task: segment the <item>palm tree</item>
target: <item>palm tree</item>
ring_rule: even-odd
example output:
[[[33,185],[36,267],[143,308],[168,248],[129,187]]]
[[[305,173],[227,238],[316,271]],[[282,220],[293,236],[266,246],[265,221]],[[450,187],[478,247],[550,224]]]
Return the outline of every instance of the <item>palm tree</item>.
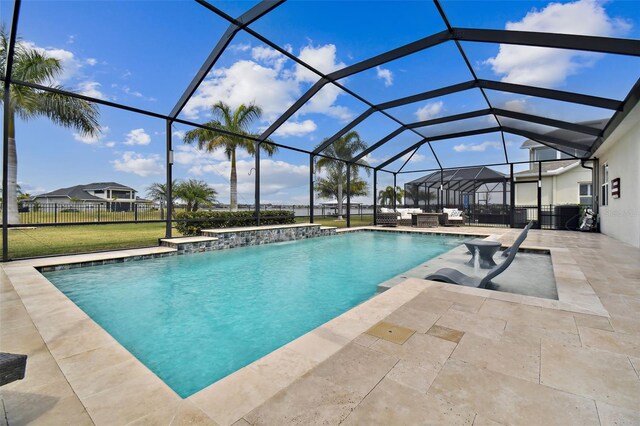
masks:
[[[217,191],[211,187],[204,181],[194,179],[190,179],[186,181],[179,183],[175,188],[176,197],[186,201],[186,212],[194,212],[203,206],[208,206],[216,202]]]
[[[57,93],[47,92],[24,86],[12,85],[10,89],[10,104],[3,107],[9,110],[8,131],[8,180],[7,184],[8,198],[6,205],[9,223],[19,223],[17,200],[17,154],[15,138],[15,115],[24,121],[38,117],[46,117],[56,124],[75,129],[86,135],[95,136],[100,133],[100,127],[98,122],[99,112],[95,105],[87,101],[65,96]],[[25,45],[18,41],[15,46],[12,71],[12,79],[38,84],[48,84],[63,71],[60,61]],[[3,25],[0,29],[0,70],[6,70],[9,38]],[[70,91],[60,86],[54,86],[53,88]],[[0,87],[4,88],[4,81]],[[3,97],[0,102],[5,102]]]
[[[160,220],[164,220],[164,205],[167,201],[167,187],[165,183],[152,183],[147,189],[147,197],[154,201],[158,201],[160,204]],[[172,180],[172,188],[174,189],[172,192],[171,205],[173,206],[176,197],[175,192],[175,188],[179,185],[177,180]]]
[[[378,200],[382,206],[392,206],[395,197],[396,203],[401,203],[405,193],[400,187],[396,187],[394,192],[394,186],[387,186],[384,190],[380,190],[378,194]]]
[[[346,164],[344,160],[348,161],[358,153],[367,148],[367,144],[361,139],[357,131],[349,131],[344,135],[326,148],[321,152],[328,157],[321,157],[316,161],[315,166],[318,172],[327,169],[328,173],[328,178],[335,182],[336,190],[335,196],[338,204],[338,220],[342,220],[342,209],[344,197],[343,192],[343,187],[346,186]],[[351,189],[352,195],[366,195],[366,190],[364,194],[355,194],[353,184],[357,181],[360,168],[369,164],[364,160],[361,159],[350,166],[351,181],[352,187]],[[366,168],[367,175],[370,175],[370,169]],[[326,141],[326,139],[318,145],[319,146]],[[320,191],[320,196],[324,197]]]
[[[251,156],[255,155],[255,142],[245,137],[258,137],[259,135],[250,132],[249,128],[252,122],[259,119],[262,114],[262,108],[253,104],[246,105],[242,104],[234,110],[228,105],[221,101],[212,106],[213,120],[204,124],[208,126],[225,130],[240,136],[225,134],[202,128],[192,130],[185,133],[184,142],[188,144],[196,142],[199,149],[203,149],[209,152],[223,149],[231,163],[230,182],[230,211],[237,211],[237,187],[236,154],[237,148],[245,149]],[[263,142],[260,146],[267,155],[271,156],[277,151],[277,147],[267,142]]]
[[[348,195],[342,191],[342,188],[346,186],[346,174],[340,175],[337,169],[334,168],[329,170],[326,178],[319,178],[316,183],[315,188],[321,198],[333,199],[337,199],[340,207]],[[368,193],[368,183],[356,175],[351,180],[351,196],[366,196]]]

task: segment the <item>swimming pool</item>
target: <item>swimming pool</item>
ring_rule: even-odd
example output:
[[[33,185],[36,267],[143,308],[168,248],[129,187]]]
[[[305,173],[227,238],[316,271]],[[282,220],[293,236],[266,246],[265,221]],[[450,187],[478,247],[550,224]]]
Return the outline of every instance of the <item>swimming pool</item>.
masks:
[[[461,237],[386,232],[357,232],[328,237],[90,267],[43,273],[50,281],[182,397],[186,397],[245,366],[375,295],[377,285],[461,244]]]

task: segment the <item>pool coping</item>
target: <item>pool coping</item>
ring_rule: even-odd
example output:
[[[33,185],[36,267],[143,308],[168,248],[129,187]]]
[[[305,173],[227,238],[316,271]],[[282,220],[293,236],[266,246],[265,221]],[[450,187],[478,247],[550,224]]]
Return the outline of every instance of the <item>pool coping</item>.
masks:
[[[172,411],[187,400],[219,424],[232,424],[351,342],[361,334],[426,289],[434,287],[457,293],[468,294],[534,306],[604,316],[609,316],[568,249],[530,246],[524,245],[525,249],[547,251],[551,254],[559,301],[481,289],[464,287],[413,278],[408,278],[384,292],[377,295],[183,400],[166,384],[96,323],[41,274],[38,269],[60,265],[87,265],[108,261],[124,261],[175,254],[175,249],[160,247],[26,260],[2,264],[3,269],[52,356],[75,393],[95,423],[117,418],[135,420]],[[500,238],[500,233],[470,232],[404,228],[394,230],[375,227],[360,227],[342,231],[338,233],[366,231],[397,232]],[[118,375],[134,376],[146,388],[144,393],[105,398],[114,388]],[[105,389],[87,391],[87,380],[93,380],[96,373],[106,385]],[[128,414],[141,404],[146,407],[149,414],[135,419],[128,419]],[[116,365],[108,361],[116,353],[119,361]],[[149,393],[156,397],[149,400]]]

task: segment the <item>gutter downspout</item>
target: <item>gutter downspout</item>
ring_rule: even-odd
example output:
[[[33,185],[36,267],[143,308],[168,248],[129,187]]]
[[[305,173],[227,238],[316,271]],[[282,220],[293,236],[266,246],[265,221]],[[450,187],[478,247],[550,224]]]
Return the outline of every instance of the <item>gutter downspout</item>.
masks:
[[[599,178],[597,174],[599,170],[599,162],[597,158],[594,158],[589,160],[581,159],[580,165],[583,168],[591,170],[592,174],[592,209],[596,215],[596,224],[597,222],[596,232],[600,232],[599,198],[600,190],[597,185]],[[595,167],[589,167],[585,165],[585,161],[592,161]]]
[[[581,167],[587,169],[591,170],[592,176],[592,208],[597,215],[599,202],[596,195],[600,192],[596,191],[597,185],[594,167],[589,167],[585,165],[585,161],[591,161],[595,162],[599,161],[595,158],[590,160],[581,159],[580,163]]]

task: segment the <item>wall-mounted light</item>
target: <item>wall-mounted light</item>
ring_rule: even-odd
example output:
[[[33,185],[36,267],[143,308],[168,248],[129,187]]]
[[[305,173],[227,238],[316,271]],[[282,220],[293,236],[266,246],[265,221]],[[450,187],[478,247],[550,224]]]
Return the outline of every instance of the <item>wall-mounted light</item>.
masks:
[[[538,182],[538,188],[541,188],[542,186],[542,182],[540,179]]]

